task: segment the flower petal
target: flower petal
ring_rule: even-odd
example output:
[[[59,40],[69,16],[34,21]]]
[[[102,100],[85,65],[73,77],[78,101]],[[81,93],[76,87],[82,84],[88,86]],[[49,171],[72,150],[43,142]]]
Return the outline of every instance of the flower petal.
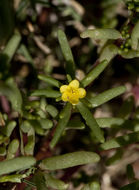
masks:
[[[63,93],[61,98],[62,98],[63,101],[69,101],[69,98],[68,93],[64,92],[66,93]]]
[[[75,79],[76,80],[71,81],[69,84],[70,87],[75,88],[79,88],[79,81]]]
[[[80,88],[78,89],[79,93],[79,98],[84,98],[86,95],[86,90],[82,88]]]
[[[62,85],[60,88],[60,92],[63,93],[67,90],[68,86],[69,85]]]

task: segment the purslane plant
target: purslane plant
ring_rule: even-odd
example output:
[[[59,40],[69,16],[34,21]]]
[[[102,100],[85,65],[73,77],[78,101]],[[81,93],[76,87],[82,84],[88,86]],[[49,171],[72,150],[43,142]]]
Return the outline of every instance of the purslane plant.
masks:
[[[119,148],[132,143],[139,142],[138,118],[136,115],[133,121],[129,117],[134,104],[132,99],[126,102],[129,109],[128,110],[124,104],[120,114],[115,118],[94,118],[92,110],[115,97],[122,94],[126,90],[124,86],[120,86],[110,89],[90,98],[88,95],[90,89],[86,87],[92,83],[103,71],[109,64],[112,58],[118,54],[125,58],[139,57],[138,45],[139,41],[138,30],[138,21],[137,21],[131,33],[128,27],[124,27],[121,33],[114,29],[99,29],[87,30],[81,34],[82,38],[90,37],[103,43],[105,40],[105,45],[100,52],[98,63],[80,82],[76,77],[76,67],[72,53],[67,40],[66,36],[62,30],[58,30],[58,38],[66,63],[65,68],[67,76],[67,80],[63,84],[50,76],[42,75],[38,75],[39,79],[49,84],[49,87],[42,89],[38,89],[31,93],[30,96],[40,97],[40,99],[29,101],[27,96],[23,98],[13,79],[9,78],[0,84],[0,95],[6,96],[11,103],[12,108],[17,114],[21,142],[20,145],[21,156],[16,157],[16,153],[19,148],[19,140],[14,139],[9,143],[9,137],[17,124],[14,120],[9,122],[6,115],[0,115],[1,132],[0,139],[1,148],[0,150],[0,154],[4,156],[7,154],[6,159],[0,163],[0,182],[15,182],[19,183],[24,180],[24,182],[40,189],[46,189],[50,188],[59,189],[67,189],[69,186],[62,181],[54,178],[52,171],[90,163],[94,163],[99,162],[100,158],[99,154],[87,151],[79,151],[50,157],[40,161],[40,164],[36,163],[36,159],[33,157],[36,137],[36,135],[46,136],[54,125],[54,120],[58,121],[57,122],[53,137],[50,143],[51,150],[56,146],[65,130],[69,128],[76,129],[84,129],[86,125],[90,127],[91,131],[97,140],[97,144],[101,150],[108,150],[114,148]],[[6,63],[8,65],[14,54],[20,42],[21,37],[19,34],[15,34],[6,47],[3,52],[3,56],[7,56]],[[105,140],[102,127],[114,128],[116,131],[121,130],[121,128],[131,131],[131,133],[110,139],[105,142]],[[100,189],[100,185],[96,182],[93,182],[84,186],[83,189]],[[122,155],[122,151],[118,150],[115,155],[108,160],[108,166]],[[75,112],[81,115],[84,122],[82,122],[80,118],[74,121],[71,117],[73,112]],[[55,105],[59,103],[60,106],[62,101],[63,109],[59,112]],[[33,182],[23,179],[35,173],[31,181]],[[27,134],[27,144],[23,143],[24,134]],[[53,99],[54,104],[48,104],[46,99]],[[130,185],[132,190],[138,183],[138,182]],[[121,39],[121,45],[117,45],[118,39]],[[39,171],[35,172],[35,166],[38,166]],[[9,175],[7,174],[16,172],[16,174]]]

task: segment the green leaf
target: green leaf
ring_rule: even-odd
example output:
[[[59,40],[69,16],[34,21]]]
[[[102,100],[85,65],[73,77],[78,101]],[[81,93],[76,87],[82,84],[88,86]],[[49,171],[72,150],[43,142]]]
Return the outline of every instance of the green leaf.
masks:
[[[120,190],[138,190],[139,188],[139,181],[135,181],[137,182],[132,183],[120,188]]]
[[[95,118],[97,122],[100,127],[104,128],[108,127],[109,128],[116,126],[120,126],[126,121],[124,119],[120,118],[113,117],[109,118],[103,117],[105,118]]]
[[[21,183],[23,179],[29,176],[31,176],[29,175],[33,173],[33,168],[30,168],[26,173],[22,174],[17,174],[2,176],[0,178],[0,183],[10,182],[15,183]]]
[[[6,96],[11,103],[12,104],[12,108],[16,111],[20,113],[22,112],[22,97],[20,92],[16,84],[13,80],[14,79],[10,78],[4,83],[1,82],[0,85],[0,95],[2,95]]]
[[[27,133],[28,139],[27,144],[26,144],[24,148],[23,146],[23,142],[21,143],[22,149],[22,154],[26,153],[24,154],[29,155],[33,155],[34,151],[35,141],[35,133],[34,129],[32,125],[29,121],[23,121],[20,127],[20,130],[21,128],[22,132]],[[21,136],[21,140],[23,140],[22,137],[22,133]]]
[[[0,128],[0,132],[5,135],[5,136],[10,137],[10,136],[12,133],[12,132],[16,126],[16,122],[15,121],[11,121],[7,123],[6,126],[5,126],[2,128]]]
[[[56,130],[55,132],[52,140],[50,144],[51,149],[52,148],[56,145],[64,130],[67,125],[68,122],[70,118],[72,106],[70,103],[67,103],[62,111],[61,110],[60,116],[57,127],[56,126]]]
[[[67,125],[66,129],[77,129],[81,130],[85,128],[85,124],[78,119],[73,119],[69,121]]]
[[[131,45],[132,49],[137,50],[139,43],[139,20],[134,27],[131,34]]]
[[[18,158],[14,158],[9,160],[5,160],[0,162],[0,175],[6,174],[20,170],[24,170],[31,167],[32,166],[36,163],[36,162],[35,158],[31,157],[16,157]]]
[[[115,29],[102,29],[98,28],[100,29],[89,29],[87,30],[82,33],[81,32],[81,36],[80,34],[81,38],[92,38],[96,40],[103,39],[115,39],[122,38],[121,34],[120,33],[120,32]]]
[[[113,44],[110,44],[105,47],[104,48],[101,53],[100,56],[99,61],[102,62],[103,60],[107,60],[109,63],[118,53],[118,47],[117,46]]]
[[[38,78],[43,81],[51,85],[55,86],[59,88],[60,86],[61,85],[59,81],[49,76],[43,75],[38,75]]]
[[[67,38],[65,34],[62,30],[59,29],[58,32],[58,38],[61,48],[63,54],[66,61],[66,70],[67,74],[69,74],[74,80],[75,76],[75,65],[72,53],[70,47],[68,43]]]
[[[8,147],[7,154],[7,159],[11,159],[14,158],[17,151],[19,147],[19,143],[18,139],[15,139],[11,141]]]
[[[123,58],[127,59],[131,59],[137,57],[139,57],[139,51],[133,50],[128,50],[128,52],[123,52],[125,51],[120,52],[120,54]]]
[[[48,112],[51,116],[55,118],[58,114],[58,109],[52,105],[46,105],[46,109],[45,107],[46,112]]]
[[[80,102],[77,104],[77,107],[82,116],[86,122],[86,123],[90,128],[95,136],[98,140],[100,142],[104,142],[104,138],[103,133],[100,128],[93,116],[93,115],[90,111],[85,105]]]
[[[21,40],[21,37],[19,33],[15,33],[8,42],[2,53],[7,56],[8,60],[7,58],[7,63],[9,63],[13,57],[13,55],[14,55],[19,44]]]
[[[41,169],[54,170],[67,168],[80,165],[92,163],[98,162],[100,159],[99,155],[95,153],[91,152],[83,151],[77,151],[79,152],[68,153],[63,155],[51,157],[52,158],[47,158],[40,163],[40,167]]]
[[[54,189],[61,190],[66,190],[68,188],[68,184],[66,184],[62,181],[58,179],[56,179],[50,175],[45,173],[44,176],[46,181],[44,182],[46,183],[48,187],[50,187]]]
[[[120,86],[118,87],[117,87],[107,90],[103,92],[98,95],[96,95],[96,96],[89,99],[88,100],[91,104],[93,108],[96,107],[97,107],[102,104],[103,104],[108,101],[125,92],[126,88],[124,86]]]
[[[109,63],[109,62],[105,60],[101,62],[86,75],[81,82],[82,86],[85,87],[87,86],[95,80],[103,71],[107,66]]]
[[[38,120],[38,121],[43,129],[49,129],[53,127],[53,122],[51,120],[47,119],[42,119]]]
[[[40,90],[36,90],[30,94],[32,95],[30,96],[43,96],[49,98],[57,98],[61,96],[61,93],[58,91],[54,90],[42,89],[38,89]]]
[[[136,132],[132,133],[125,135],[117,137],[107,141],[104,143],[100,145],[100,148],[104,150],[109,150],[109,149],[121,147],[131,144],[138,142],[139,142],[139,132]]]

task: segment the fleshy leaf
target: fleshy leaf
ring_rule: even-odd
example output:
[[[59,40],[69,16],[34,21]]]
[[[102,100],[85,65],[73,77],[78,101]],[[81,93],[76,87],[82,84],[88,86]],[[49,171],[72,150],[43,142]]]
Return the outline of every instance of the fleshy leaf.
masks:
[[[58,179],[56,179],[50,175],[48,174],[44,174],[45,180],[46,180],[45,183],[46,183],[48,187],[50,187],[54,189],[62,190],[66,190],[68,188],[68,184],[66,184],[62,181]]]
[[[101,39],[115,39],[122,38],[121,34],[120,33],[120,32],[115,29],[108,29],[110,28],[106,29],[102,29],[98,28],[100,29],[89,29],[87,30],[80,34],[82,35],[79,35],[83,38],[92,38],[96,40]]]
[[[59,88],[61,84],[60,83],[60,82],[53,78],[49,76],[43,75],[38,75],[38,78],[43,81],[51,85],[55,86]]]
[[[20,92],[16,84],[13,80],[14,79],[10,78],[4,83],[1,82],[0,85],[0,95],[2,95],[6,96],[11,103],[12,104],[12,108],[16,111],[18,111],[20,114],[22,111],[22,97]]]
[[[101,53],[99,59],[101,63],[103,60],[107,60],[109,63],[118,53],[118,47],[117,46],[113,44],[110,44],[105,47],[104,48]]]
[[[54,90],[42,89],[38,89],[40,90],[36,90],[30,94],[32,95],[30,96],[43,96],[49,98],[57,98],[61,96],[61,93],[58,91]]]
[[[32,166],[36,163],[36,162],[35,158],[31,157],[16,157],[18,158],[14,158],[9,160],[5,160],[0,162],[0,175],[6,174],[20,170],[24,170],[31,167]]]
[[[120,86],[118,87],[117,87],[107,90],[103,92],[98,95],[96,95],[96,96],[89,99],[88,100],[91,104],[93,108],[96,107],[97,107],[102,104],[103,104],[108,101],[125,92],[126,88],[124,86]]]
[[[108,61],[104,60],[101,62],[86,75],[81,82],[82,86],[85,87],[89,85],[91,83],[100,75],[107,66],[109,63]]]
[[[66,70],[67,74],[69,74],[74,80],[75,76],[75,65],[74,60],[70,47],[68,43],[67,38],[65,34],[62,30],[59,29],[58,32],[58,38],[61,48],[63,54],[66,61]]]
[[[125,135],[117,137],[107,141],[104,143],[100,145],[100,148],[104,150],[108,150],[111,149],[125,146],[131,144],[139,142],[139,132],[135,132],[133,133],[132,133]]]
[[[83,151],[77,151],[79,152],[68,153],[63,155],[51,157],[52,158],[47,158],[40,163],[40,167],[41,169],[54,170],[67,168],[80,165],[92,163],[98,162],[100,159],[99,155],[95,153],[91,152]]]
[[[57,127],[56,126],[56,130],[55,132],[52,140],[50,144],[50,147],[53,148],[55,146],[63,132],[65,127],[66,127],[68,122],[70,118],[72,106],[70,103],[67,103],[63,110],[61,111],[60,116]]]
[[[98,140],[98,141],[103,143],[104,142],[104,138],[103,133],[100,128],[98,124],[93,116],[93,115],[90,111],[83,103],[79,102],[77,106],[78,109],[82,116],[86,122],[86,123],[90,128],[95,136]]]

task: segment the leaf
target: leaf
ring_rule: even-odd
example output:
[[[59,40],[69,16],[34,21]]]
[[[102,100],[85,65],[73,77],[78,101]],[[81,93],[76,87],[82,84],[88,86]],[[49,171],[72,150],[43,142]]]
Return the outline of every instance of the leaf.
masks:
[[[12,132],[16,126],[16,122],[15,121],[11,121],[7,123],[6,126],[5,126],[2,128],[0,128],[0,132],[6,136],[9,137],[11,136]]]
[[[58,32],[58,38],[61,48],[63,54],[66,61],[66,70],[67,74],[69,74],[74,80],[75,76],[75,65],[72,53],[70,47],[68,43],[67,38],[65,34],[62,30],[59,29]]]
[[[14,158],[17,151],[19,147],[19,143],[18,139],[15,139],[11,141],[8,147],[7,154],[7,159],[11,159]]]
[[[55,118],[58,114],[58,109],[52,105],[47,105],[45,109],[51,116]]]
[[[29,121],[23,121],[21,124],[20,128],[22,132],[27,133],[28,139],[27,143],[26,144],[24,148],[23,145],[23,137],[21,132],[20,131],[21,139],[21,144],[22,154],[26,153],[24,154],[29,155],[33,155],[34,151],[35,141],[35,132],[33,127]]]
[[[105,47],[104,48],[101,53],[100,56],[99,61],[102,62],[103,60],[107,60],[109,63],[118,53],[118,47],[117,46],[113,44],[110,44]]]
[[[43,96],[49,98],[57,98],[61,96],[61,93],[58,91],[54,90],[42,89],[38,89],[40,90],[36,90],[30,94],[32,95],[30,96]]]
[[[104,138],[103,133],[100,128],[93,116],[93,115],[90,111],[85,105],[80,102],[77,104],[77,108],[86,122],[86,123],[90,128],[95,136],[98,140],[100,142],[104,142]]]
[[[49,76],[43,75],[38,75],[38,78],[43,81],[49,84],[59,88],[61,84],[60,83],[59,81]]]
[[[22,112],[22,97],[20,92],[12,78],[10,78],[4,83],[1,82],[0,85],[0,95],[2,95],[6,96],[11,103],[12,104],[12,108],[16,111],[20,113]]]
[[[29,176],[33,173],[33,168],[30,168],[28,171],[23,174],[17,174],[2,176],[0,178],[0,183],[10,182],[15,183],[21,183],[23,179]]]
[[[120,33],[120,32],[115,29],[103,29],[97,28],[99,29],[89,29],[87,30],[82,33],[81,32],[81,36],[80,34],[81,38],[92,38],[96,40],[101,39],[115,39],[122,38],[121,34]]]
[[[109,149],[121,147],[131,144],[138,142],[139,142],[139,132],[136,132],[132,133],[125,135],[117,137],[107,141],[104,143],[100,145],[100,148],[104,150],[109,150]]]
[[[51,120],[47,119],[42,119],[38,120],[38,121],[40,125],[41,125],[42,129],[49,129],[53,127],[53,122]]]
[[[126,121],[124,119],[120,118],[112,117],[108,118],[104,117],[105,118],[95,118],[99,126],[103,128],[108,127],[108,128],[116,126],[120,126]]]
[[[44,159],[40,164],[40,168],[42,169],[51,170],[63,169],[75,166],[86,164],[98,162],[100,159],[99,155],[95,153],[91,152],[83,151],[79,151],[77,152],[69,153],[58,156],[56,156],[49,158]]]
[[[107,90],[103,92],[98,95],[96,95],[96,96],[89,99],[88,100],[91,104],[93,108],[96,107],[97,107],[102,104],[103,104],[108,101],[125,92],[126,88],[124,86],[120,86],[118,87],[117,87]]]
[[[108,64],[109,63],[105,60],[101,62],[94,68],[85,76],[81,82],[82,86],[85,87],[87,86],[95,80],[103,71],[107,66]]]
[[[31,157],[16,157],[18,158],[14,158],[9,160],[5,160],[0,162],[0,175],[6,174],[20,170],[24,170],[31,167],[31,166],[35,165],[36,161],[35,158]]]
[[[67,125],[68,122],[70,118],[72,106],[70,103],[67,103],[62,111],[61,110],[60,116],[57,127],[56,128],[54,135],[50,144],[50,147],[53,148],[57,143],[64,130]]]
[[[120,54],[123,58],[127,59],[131,59],[137,57],[139,57],[139,51],[133,50],[128,50],[128,52],[123,52],[125,51],[120,52]]]
[[[135,181],[137,182],[132,183],[120,188],[120,190],[138,190],[139,188],[139,181]]]
[[[15,33],[8,42],[2,53],[7,56],[8,60],[7,58],[7,63],[9,63],[13,57],[13,55],[14,55],[19,44],[21,40],[21,35],[19,33]]]
[[[77,129],[81,130],[85,128],[85,124],[78,119],[73,119],[69,121],[67,125],[66,129]]]
[[[58,179],[56,179],[50,175],[45,173],[44,175],[45,179],[45,183],[46,183],[48,187],[50,187],[54,189],[61,190],[66,190],[68,188],[68,184],[66,184],[62,181]]]
[[[131,34],[131,45],[132,49],[137,50],[139,43],[139,20],[134,27]]]

